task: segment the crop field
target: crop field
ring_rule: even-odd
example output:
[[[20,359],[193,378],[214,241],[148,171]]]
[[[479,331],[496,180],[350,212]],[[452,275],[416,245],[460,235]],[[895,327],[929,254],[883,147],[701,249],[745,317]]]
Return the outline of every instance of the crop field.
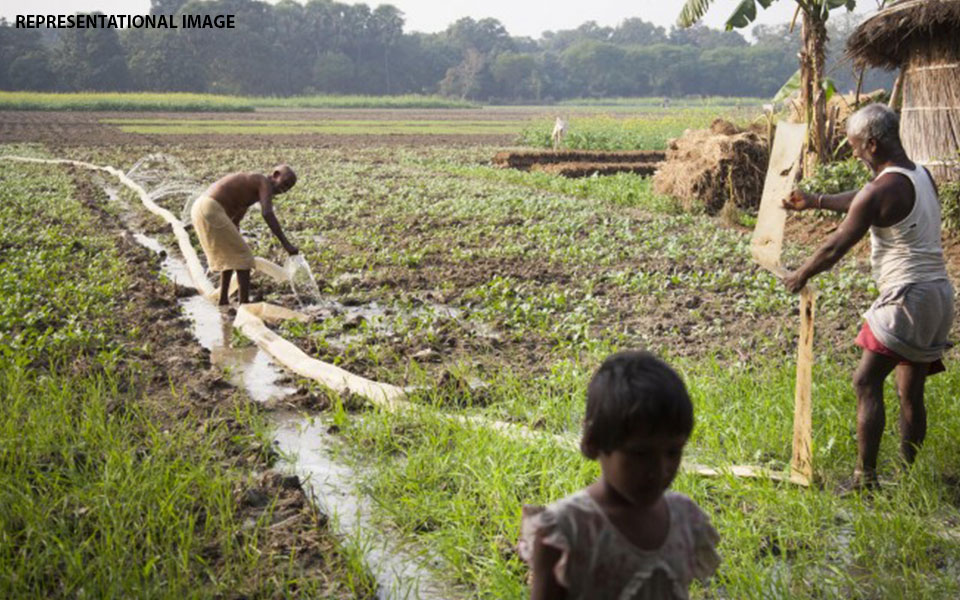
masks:
[[[416,410],[395,413],[297,381],[330,406],[309,416],[324,421],[343,459],[361,466],[358,488],[373,500],[378,525],[402,537],[438,574],[479,598],[526,598],[526,569],[514,551],[522,505],[549,503],[590,483],[599,469],[575,450],[588,377],[607,353],[640,346],[657,352],[681,372],[695,401],[696,423],[685,459],[714,467],[746,463],[783,471],[790,460],[798,319],[797,298],[749,259],[750,217],[739,223],[683,211],[676,200],[655,194],[648,178],[630,174],[578,179],[492,167],[493,154],[513,145],[542,146],[556,113],[566,115],[582,149],[662,149],[668,138],[720,116],[747,124],[752,114],[733,100],[713,106],[635,107],[636,114],[596,106],[435,111],[329,111],[224,115],[42,114],[1,112],[2,154],[25,153],[81,160],[128,169],[146,154],[161,152],[184,164],[192,182],[203,185],[232,170],[264,171],[282,160],[298,171],[298,185],[275,201],[278,217],[313,269],[324,297],[306,323],[288,322],[274,329],[311,355],[365,377],[406,388]],[[831,272],[818,277],[813,400],[813,452],[817,486],[801,488],[760,480],[680,474],[673,488],[690,495],[709,513],[721,536],[722,566],[710,584],[692,589],[693,598],[955,598],[960,596],[960,387],[959,350],[947,353],[948,371],[927,381],[929,431],[915,467],[899,467],[896,394],[887,385],[887,422],[880,459],[882,490],[870,498],[834,493],[856,463],[855,399],[849,379],[859,355],[853,344],[862,313],[875,296],[864,243]],[[5,185],[7,206],[55,181],[55,193],[109,206],[95,176],[31,166],[29,187]],[[790,217],[785,262],[794,266],[837,222],[818,214]],[[285,255],[254,207],[242,227],[256,254],[282,264]],[[254,275],[254,297],[296,309],[290,289]],[[338,571],[360,598],[368,585],[345,554]],[[97,277],[97,292],[122,298],[124,287],[109,276],[80,270],[76,278]],[[192,581],[196,556],[185,550],[184,567],[164,566],[182,581]],[[161,223],[144,214],[143,229],[174,246]],[[960,275],[956,241],[948,239],[951,277]],[[170,196],[158,201],[179,216],[184,201]],[[488,425],[506,422],[531,435],[517,436]],[[303,573],[282,571],[276,580],[293,581]],[[0,274],[13,268],[4,248]],[[7,302],[3,319],[24,308]],[[242,568],[259,568],[249,552]],[[17,176],[0,162],[5,181]]]
[[[280,98],[231,96],[191,93],[53,93],[0,91],[0,110],[37,111],[151,111],[174,112],[246,112],[261,108],[391,108],[395,109],[424,108],[438,109],[449,108],[465,108],[475,106],[471,103],[432,96],[418,96],[414,95],[385,97],[351,96],[311,96]]]

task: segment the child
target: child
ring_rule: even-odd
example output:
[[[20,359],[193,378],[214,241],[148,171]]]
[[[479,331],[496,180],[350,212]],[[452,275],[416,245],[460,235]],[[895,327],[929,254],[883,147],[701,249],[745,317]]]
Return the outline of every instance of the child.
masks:
[[[532,600],[563,599],[687,599],[689,583],[695,578],[703,580],[713,574],[720,560],[714,548],[719,538],[708,518],[688,496],[667,491],[680,466],[682,450],[693,428],[693,407],[682,380],[669,366],[648,352],[626,351],[609,356],[594,375],[588,387],[581,445],[583,455],[600,463],[601,477],[588,487],[545,508],[524,506],[519,554],[532,567]]]

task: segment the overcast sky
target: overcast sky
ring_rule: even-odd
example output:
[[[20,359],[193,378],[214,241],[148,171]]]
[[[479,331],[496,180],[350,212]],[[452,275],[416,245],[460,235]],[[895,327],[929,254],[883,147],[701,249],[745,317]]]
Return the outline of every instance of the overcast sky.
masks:
[[[550,4],[534,0],[396,0],[388,3],[400,9],[405,15],[405,31],[437,32],[442,30],[458,19],[467,16],[477,19],[491,17],[500,20],[512,36],[526,36],[537,38],[546,30],[572,29],[587,21],[593,20],[602,26],[615,26],[626,18],[638,17],[669,29],[675,22],[682,4],[681,0],[558,0]],[[106,14],[145,14],[149,9],[149,0],[1,0],[0,15],[13,23],[17,14],[51,14],[98,10]],[[788,22],[792,17],[796,4],[789,0],[779,0],[766,10],[758,9],[758,23],[770,24]],[[721,28],[728,17],[740,0],[715,0],[703,22],[710,27]],[[859,3],[858,12],[864,13],[876,10],[875,1],[864,0]],[[365,2],[374,7],[382,2]]]

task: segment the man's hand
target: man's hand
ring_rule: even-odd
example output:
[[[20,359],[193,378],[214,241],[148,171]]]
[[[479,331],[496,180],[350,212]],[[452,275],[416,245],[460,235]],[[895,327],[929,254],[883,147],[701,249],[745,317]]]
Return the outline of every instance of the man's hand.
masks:
[[[291,244],[287,244],[285,248],[289,255],[293,256],[299,254],[299,248]]]
[[[807,194],[799,189],[794,189],[787,198],[782,201],[783,208],[787,210],[800,211],[816,207],[816,197]]]
[[[801,276],[798,271],[790,271],[784,277],[784,283],[789,292],[796,294],[800,292],[807,283],[807,279]]]

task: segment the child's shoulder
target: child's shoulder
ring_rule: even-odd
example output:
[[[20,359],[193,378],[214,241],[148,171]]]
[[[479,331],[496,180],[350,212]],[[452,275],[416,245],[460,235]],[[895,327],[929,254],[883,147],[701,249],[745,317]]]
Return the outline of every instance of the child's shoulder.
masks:
[[[600,510],[597,504],[593,501],[588,492],[584,489],[557,500],[544,507],[534,507],[524,506],[524,516],[532,516],[536,514],[541,522],[553,523],[566,519],[576,519],[585,515],[593,514]]]

